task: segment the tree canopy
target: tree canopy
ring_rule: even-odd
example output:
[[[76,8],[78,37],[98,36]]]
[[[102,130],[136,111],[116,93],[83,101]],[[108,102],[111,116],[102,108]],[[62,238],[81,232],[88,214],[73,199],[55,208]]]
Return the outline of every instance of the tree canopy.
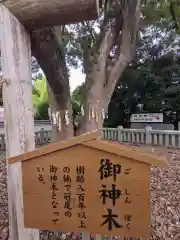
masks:
[[[112,97],[108,110],[108,119],[106,119],[105,124],[107,126],[115,127],[119,125],[122,125],[126,127],[130,125],[129,124],[131,114],[138,113],[153,113],[163,112],[164,116],[164,123],[174,123],[177,129],[177,124],[180,119],[180,110],[179,106],[180,96],[180,57],[168,53],[161,56],[156,59],[151,59],[148,64],[135,64],[129,67],[124,73],[122,77],[117,85]]]

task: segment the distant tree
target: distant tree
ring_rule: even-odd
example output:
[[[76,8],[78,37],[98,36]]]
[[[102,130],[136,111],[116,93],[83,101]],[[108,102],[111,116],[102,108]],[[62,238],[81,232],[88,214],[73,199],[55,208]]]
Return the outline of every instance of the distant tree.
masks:
[[[105,126],[114,127],[121,125],[128,127],[130,123],[130,118],[133,113],[164,112],[164,119],[165,123],[173,123],[177,129],[177,124],[180,119],[180,57],[169,53],[164,55],[151,58],[143,63],[138,62],[131,65],[124,73],[122,77],[117,85],[112,97],[108,109],[108,117],[105,121]]]

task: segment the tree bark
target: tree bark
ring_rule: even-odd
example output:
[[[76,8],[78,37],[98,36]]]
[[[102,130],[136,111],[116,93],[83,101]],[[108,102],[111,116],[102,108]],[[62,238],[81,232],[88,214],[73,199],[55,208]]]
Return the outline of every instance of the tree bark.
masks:
[[[7,0],[2,3],[18,18],[18,19],[24,26],[30,30],[51,27],[57,25],[62,25],[79,22],[87,20],[94,20],[98,17],[98,13],[100,4],[99,0],[53,0],[22,0],[18,1],[14,0]]]
[[[30,62],[31,56],[30,43],[30,39],[24,28],[14,16],[1,4],[0,6],[1,28],[0,27],[1,35],[1,44],[2,66],[2,71],[3,77],[10,80],[9,84],[3,86],[3,97],[5,117],[6,154],[7,152],[7,157],[12,157],[25,152],[33,150],[35,145],[34,140],[34,130],[33,111],[31,81],[31,69]],[[8,191],[10,239],[15,240],[39,240],[39,230],[28,229],[24,227],[23,204],[22,181],[22,176],[21,163],[17,163],[12,165],[8,165]]]
[[[117,16],[115,17],[115,21],[110,24],[104,26],[97,42],[99,43],[99,47],[96,46],[94,56],[89,60],[90,64],[94,63],[92,67],[91,71],[86,73],[86,83],[85,83],[87,95],[86,94],[85,109],[85,120],[82,126],[82,132],[89,132],[96,129],[99,129],[103,126],[104,116],[107,111],[110,100],[116,85],[120,78],[123,72],[132,60],[134,56],[136,47],[136,36],[139,25],[140,15],[140,6],[141,0],[130,0],[123,4],[118,2],[116,8],[120,7],[121,14],[117,13]],[[115,51],[114,55],[110,61],[109,59],[109,55],[112,50]],[[104,37],[103,35],[103,31],[105,31]]]
[[[33,32],[31,36],[32,48],[33,53],[44,72],[48,81],[48,85],[52,117],[52,129],[53,127],[52,136],[52,141],[56,141],[63,140],[74,135],[73,130],[72,113],[70,93],[69,82],[69,78],[68,71],[66,65],[64,48],[63,43],[61,40],[61,28],[57,27],[52,29]]]
[[[57,102],[54,97],[54,95],[52,91],[49,86],[49,99],[51,111],[52,130],[52,137],[51,135],[52,142],[55,142],[67,139],[68,138],[74,136],[73,124],[71,118],[71,108],[70,95],[66,103],[57,103]],[[66,115],[70,115],[70,116],[68,116]],[[70,113],[69,111],[70,109]]]

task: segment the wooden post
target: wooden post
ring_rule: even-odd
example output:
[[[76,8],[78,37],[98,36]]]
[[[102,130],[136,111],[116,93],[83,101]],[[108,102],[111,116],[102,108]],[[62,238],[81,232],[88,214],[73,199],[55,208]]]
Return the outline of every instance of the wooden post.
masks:
[[[33,150],[34,146],[34,129],[32,97],[31,82],[31,59],[30,38],[24,28],[14,16],[1,3],[0,8],[0,13],[1,25],[0,29],[1,33],[1,45],[2,67],[3,78],[10,80],[8,84],[3,83],[3,97],[5,117],[6,156],[11,157],[30,150]],[[19,163],[13,165],[8,165],[8,193],[10,234],[10,240],[39,240],[39,230],[27,229],[24,226],[23,207],[22,184],[22,177],[21,164]]]

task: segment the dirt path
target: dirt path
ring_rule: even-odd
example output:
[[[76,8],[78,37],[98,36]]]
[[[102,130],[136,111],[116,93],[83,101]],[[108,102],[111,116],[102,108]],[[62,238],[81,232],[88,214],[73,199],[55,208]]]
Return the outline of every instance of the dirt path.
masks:
[[[168,169],[164,170],[159,168],[151,168],[150,186],[151,198],[151,213],[152,225],[152,235],[151,240],[180,240],[180,150],[175,149],[171,149],[157,148],[151,146],[145,147],[144,146],[128,144],[130,148],[140,148],[144,151],[154,153],[165,156],[171,165]],[[0,240],[8,240],[8,219],[7,196],[6,171],[5,157],[4,151],[0,151]],[[68,239],[81,239],[81,234],[75,233],[62,233],[60,238],[55,237],[53,233],[46,231],[42,231],[40,240],[44,240],[51,239],[49,240]],[[119,239],[117,236],[112,239]]]

